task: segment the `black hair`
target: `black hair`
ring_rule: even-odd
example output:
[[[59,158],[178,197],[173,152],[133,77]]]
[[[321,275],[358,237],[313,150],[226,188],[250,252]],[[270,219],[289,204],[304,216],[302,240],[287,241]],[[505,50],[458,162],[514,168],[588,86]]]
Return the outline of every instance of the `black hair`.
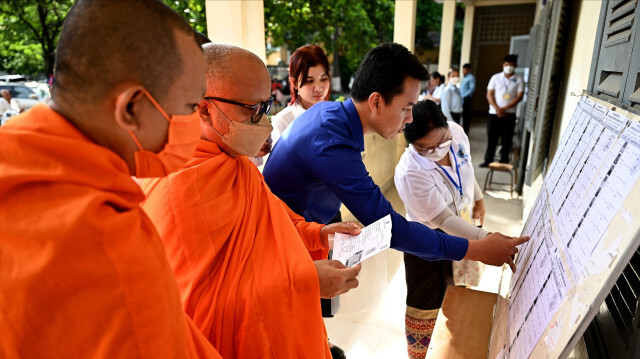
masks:
[[[211,43],[212,42],[205,34],[194,30],[195,35],[200,46],[201,46],[207,43]]]
[[[403,131],[405,138],[409,143],[413,143],[428,134],[433,130],[440,128],[448,128],[447,118],[442,112],[439,106],[434,101],[429,100],[419,101],[412,109],[413,122],[406,124],[406,125]]]
[[[396,43],[382,43],[369,51],[356,71],[351,93],[352,99],[357,102],[362,102],[367,100],[372,93],[376,92],[380,93],[385,103],[390,103],[395,96],[403,92],[403,85],[406,78],[409,77],[422,81],[429,80],[429,74],[425,67],[420,63],[416,56],[411,53],[406,47]]]
[[[449,71],[447,75],[447,77],[451,77],[452,72],[456,72],[460,73],[459,69],[456,67],[452,67]]]
[[[508,62],[517,64],[518,55],[516,54],[509,54],[505,56],[503,62]]]
[[[467,63],[463,65],[464,70],[465,69],[470,69],[468,70],[472,69],[472,67],[470,63]]]
[[[439,79],[441,83],[445,83],[445,77],[437,71],[435,71],[431,73],[431,77]]]

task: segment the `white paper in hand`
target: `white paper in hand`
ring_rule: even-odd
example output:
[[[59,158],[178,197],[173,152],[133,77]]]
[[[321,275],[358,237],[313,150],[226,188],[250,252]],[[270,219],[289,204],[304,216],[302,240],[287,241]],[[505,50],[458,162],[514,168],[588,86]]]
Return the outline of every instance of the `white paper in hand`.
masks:
[[[333,247],[333,254],[332,259],[338,260],[346,266],[351,267],[372,256],[385,250],[390,247],[391,234],[392,224],[390,215],[388,215],[362,229],[360,234],[356,236],[352,236],[336,232]]]

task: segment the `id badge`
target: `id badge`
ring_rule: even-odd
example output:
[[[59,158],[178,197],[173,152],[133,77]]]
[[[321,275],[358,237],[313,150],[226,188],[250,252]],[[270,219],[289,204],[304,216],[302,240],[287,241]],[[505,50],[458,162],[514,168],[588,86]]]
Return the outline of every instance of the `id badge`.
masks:
[[[511,96],[509,95],[511,94],[506,93],[502,95],[503,99],[508,100],[509,100]]]
[[[471,214],[470,207],[467,206],[460,211],[460,217],[466,221],[471,224],[473,224],[473,219],[471,218]]]

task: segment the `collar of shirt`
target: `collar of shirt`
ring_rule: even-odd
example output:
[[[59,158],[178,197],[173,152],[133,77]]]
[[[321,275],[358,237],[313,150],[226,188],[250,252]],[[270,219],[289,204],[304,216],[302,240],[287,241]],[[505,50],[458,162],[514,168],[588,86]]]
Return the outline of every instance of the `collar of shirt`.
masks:
[[[342,103],[342,107],[343,107],[347,116],[348,121],[346,123],[353,140],[358,144],[358,148],[361,152],[365,150],[364,145],[364,137],[362,124],[359,116],[352,99],[348,99]]]

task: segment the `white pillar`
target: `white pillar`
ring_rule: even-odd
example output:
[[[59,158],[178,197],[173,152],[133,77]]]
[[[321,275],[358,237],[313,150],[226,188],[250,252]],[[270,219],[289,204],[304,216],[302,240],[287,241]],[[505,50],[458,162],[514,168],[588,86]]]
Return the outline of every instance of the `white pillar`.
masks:
[[[462,44],[461,49],[460,68],[466,63],[470,63],[470,59],[471,47],[473,32],[474,21],[475,5],[465,4],[465,13]]]
[[[239,46],[254,53],[266,62],[266,53],[264,23],[264,7],[263,0],[205,0],[208,35],[213,42],[224,43]]]
[[[446,75],[451,66],[452,58],[455,16],[456,4],[456,0],[445,0],[443,3],[443,8],[441,25],[439,53],[438,70],[441,74]]]
[[[416,14],[417,6],[417,0],[395,0],[394,25],[394,31],[393,42],[401,44],[408,48],[412,52],[414,51],[415,37]]]

